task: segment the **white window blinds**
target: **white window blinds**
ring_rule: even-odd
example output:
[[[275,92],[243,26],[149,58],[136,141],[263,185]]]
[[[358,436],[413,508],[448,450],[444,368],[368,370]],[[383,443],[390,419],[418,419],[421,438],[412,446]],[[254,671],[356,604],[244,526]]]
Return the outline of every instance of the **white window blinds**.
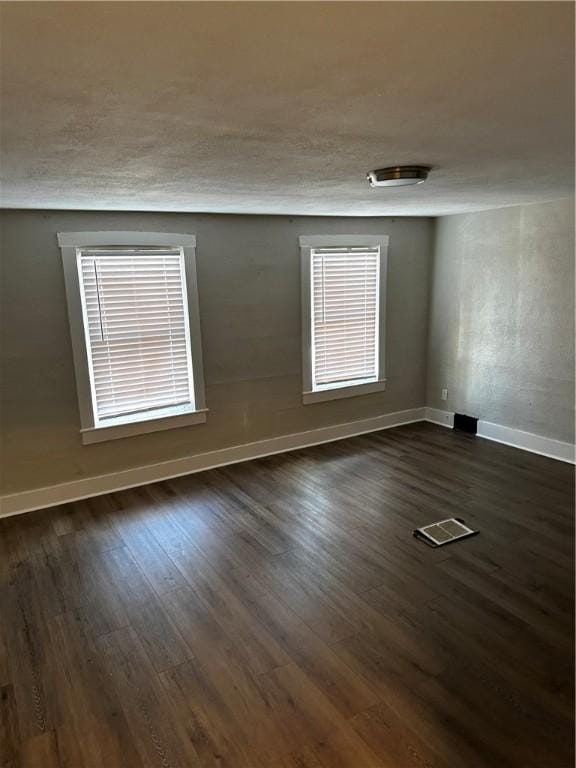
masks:
[[[313,248],[311,252],[312,349],[313,389],[343,382],[361,383],[376,380],[378,376],[379,277],[380,247],[339,247]]]
[[[140,413],[145,418],[152,418],[169,408],[194,406],[190,343],[184,260],[182,249],[82,249],[78,251],[78,265],[83,307],[85,333],[95,419],[96,423]]]

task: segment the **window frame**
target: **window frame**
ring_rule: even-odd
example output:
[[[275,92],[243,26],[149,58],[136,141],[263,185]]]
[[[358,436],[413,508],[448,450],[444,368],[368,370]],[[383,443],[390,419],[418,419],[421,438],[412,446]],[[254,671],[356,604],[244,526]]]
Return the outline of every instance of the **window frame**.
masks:
[[[57,238],[62,258],[80,418],[82,444],[89,444],[202,423],[206,421],[208,409],[206,408],[196,262],[196,237],[190,234],[158,233],[133,231],[58,232]],[[125,417],[118,417],[118,424],[98,425],[95,416],[92,395],[78,265],[78,251],[92,247],[119,247],[134,247],[150,246],[180,248],[183,254],[186,280],[186,286],[194,399],[194,409],[173,407],[173,412],[141,419],[141,414],[134,414],[136,418],[129,420]]]
[[[379,392],[385,390],[386,384],[385,370],[386,336],[386,303],[389,236],[385,235],[303,235],[298,238],[301,254],[301,302],[302,324],[302,397],[304,405]],[[364,246],[380,246],[379,263],[378,372],[377,380],[366,383],[339,382],[314,388],[312,370],[313,366],[312,355],[312,279],[311,274],[313,250],[326,247],[361,247]]]

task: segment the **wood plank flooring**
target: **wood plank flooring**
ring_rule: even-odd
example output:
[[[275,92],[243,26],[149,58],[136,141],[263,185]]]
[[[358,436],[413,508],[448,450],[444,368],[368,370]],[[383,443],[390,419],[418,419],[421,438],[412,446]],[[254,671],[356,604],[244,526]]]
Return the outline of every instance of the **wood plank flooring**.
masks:
[[[5,768],[509,768],[568,768],[573,765],[573,467],[427,424],[417,424],[177,479],[5,520],[0,523],[0,767]],[[479,537],[433,551],[411,537],[412,527],[456,514],[481,530]]]

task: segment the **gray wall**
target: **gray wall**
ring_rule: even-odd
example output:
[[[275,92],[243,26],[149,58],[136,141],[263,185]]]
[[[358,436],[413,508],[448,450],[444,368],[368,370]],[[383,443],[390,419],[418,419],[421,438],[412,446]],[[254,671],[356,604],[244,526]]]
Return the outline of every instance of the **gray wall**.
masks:
[[[2,212],[3,334],[2,409],[5,443],[4,452],[3,493],[11,493],[158,462],[261,439],[366,418],[390,412],[424,405],[429,281],[433,222],[429,219],[350,219],[168,214],[7,211]],[[57,231],[128,229],[195,233],[198,238],[198,270],[207,400],[210,411],[207,424],[86,446],[80,443],[79,422],[60,252],[55,241]],[[387,388],[386,392],[305,406],[301,404],[300,296],[298,234],[359,232],[390,235],[387,319]]]
[[[440,218],[436,225],[434,265],[431,286],[427,404],[433,407],[469,414],[484,420],[569,442],[574,439],[574,200],[563,201]],[[443,386],[449,389],[448,402],[440,400]]]

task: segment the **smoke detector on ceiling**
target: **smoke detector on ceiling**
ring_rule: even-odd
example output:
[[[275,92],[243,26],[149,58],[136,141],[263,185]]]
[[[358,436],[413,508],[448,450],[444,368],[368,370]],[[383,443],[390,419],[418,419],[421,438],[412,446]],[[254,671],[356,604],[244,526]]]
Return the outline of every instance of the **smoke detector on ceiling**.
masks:
[[[389,187],[413,185],[422,183],[427,179],[430,168],[425,166],[395,166],[371,171],[366,175],[371,187]]]

